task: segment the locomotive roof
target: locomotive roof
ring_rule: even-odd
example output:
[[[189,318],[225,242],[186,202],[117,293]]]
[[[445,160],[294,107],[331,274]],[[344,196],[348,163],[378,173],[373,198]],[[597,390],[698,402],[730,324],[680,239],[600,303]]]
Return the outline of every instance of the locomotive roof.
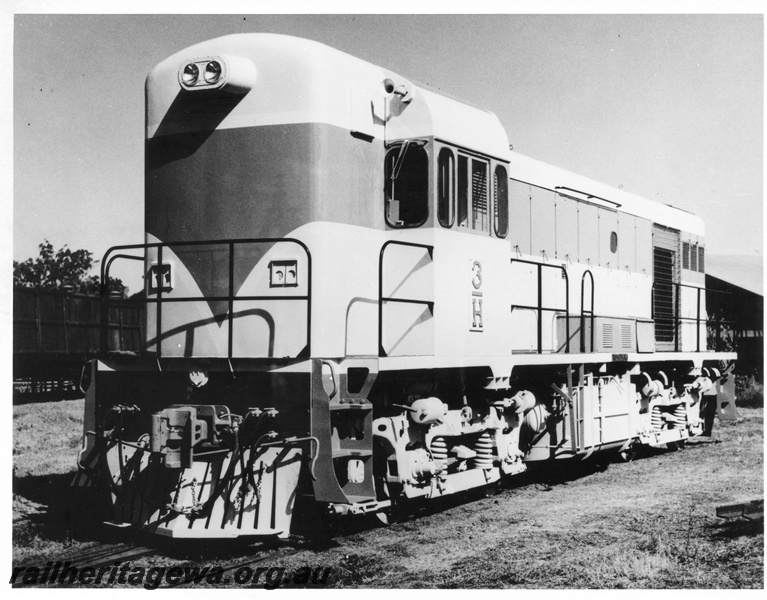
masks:
[[[217,127],[229,128],[281,123],[326,123],[348,129],[355,127],[354,118],[364,120],[362,132],[383,140],[385,119],[387,141],[416,137],[434,137],[502,159],[508,154],[508,137],[495,114],[428,90],[391,71],[315,41],[278,34],[253,33],[228,35],[191,46],[171,56],[155,67],[148,76],[147,137],[153,137],[163,122],[163,134],[188,128],[188,124],[167,128],[163,120],[179,93],[177,72],[187,61],[204,56],[227,55],[249,58],[255,65],[257,74],[253,89]],[[412,92],[412,99],[388,115],[384,115],[384,82],[387,78],[396,86],[403,85]]]
[[[511,178],[541,187],[583,200],[587,200],[606,207],[647,219],[657,224],[676,229],[695,235],[704,236],[704,224],[701,218],[693,214],[666,204],[660,203],[589,178],[511,151],[509,154]]]

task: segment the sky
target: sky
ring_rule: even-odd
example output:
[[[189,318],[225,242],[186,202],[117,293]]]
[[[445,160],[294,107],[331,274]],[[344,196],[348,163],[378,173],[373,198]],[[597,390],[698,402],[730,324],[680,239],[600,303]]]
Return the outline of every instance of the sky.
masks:
[[[496,113],[506,130],[515,151],[700,215],[706,223],[709,254],[762,254],[763,238],[764,19],[762,14],[713,14],[365,15],[273,14],[177,15],[21,14],[13,14],[13,185],[13,259],[33,257],[44,238],[57,247],[86,248],[99,258],[110,245],[143,242],[143,187],[144,79],[153,66],[171,54],[201,40],[239,32],[274,32],[317,40]]]

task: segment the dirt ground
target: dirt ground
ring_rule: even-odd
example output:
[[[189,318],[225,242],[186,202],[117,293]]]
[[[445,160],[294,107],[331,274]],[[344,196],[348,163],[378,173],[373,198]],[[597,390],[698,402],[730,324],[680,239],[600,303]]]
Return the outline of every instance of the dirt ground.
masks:
[[[488,497],[478,493],[413,511],[404,521],[385,527],[372,517],[361,517],[336,525],[329,540],[313,541],[298,537],[285,543],[276,556],[258,564],[279,573],[323,569],[328,577],[320,584],[330,587],[399,588],[694,588],[764,588],[764,555],[763,522],[727,521],[716,517],[716,506],[763,498],[763,409],[744,408],[739,422],[717,423],[713,439],[697,438],[680,451],[655,451],[631,463],[580,463],[523,475]],[[43,563],[66,549],[84,548],[114,536],[83,515],[64,508],[79,443],[82,400],[14,406],[13,564]],[[157,555],[132,561],[136,567],[209,566],[248,562],[248,557],[265,556],[262,547],[231,544],[184,545],[180,542],[159,547]],[[230,578],[210,583],[188,584],[238,587]],[[294,585],[287,576],[282,581],[270,580],[273,585]]]

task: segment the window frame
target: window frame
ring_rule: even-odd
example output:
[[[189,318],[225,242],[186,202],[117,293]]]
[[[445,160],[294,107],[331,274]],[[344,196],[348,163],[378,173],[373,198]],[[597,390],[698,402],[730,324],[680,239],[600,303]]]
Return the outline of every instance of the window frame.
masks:
[[[506,239],[511,230],[511,220],[509,163],[493,156],[481,153],[435,137],[432,152],[434,159],[432,170],[434,213],[434,228],[438,223],[442,228],[461,230],[484,236]],[[473,177],[480,165],[484,171],[486,202],[484,217],[486,224],[484,228],[478,225],[482,220],[482,214],[477,215],[476,212]],[[505,201],[503,209],[505,213],[505,230],[498,230],[499,221],[497,211],[498,202],[497,177],[499,169],[505,174],[503,190]],[[452,179],[450,192],[449,225],[445,219],[446,215],[443,177],[449,172]],[[451,161],[451,166],[444,170],[446,159]]]
[[[471,230],[484,234],[491,235],[492,227],[490,220],[492,219],[492,211],[490,205],[492,201],[492,191],[490,186],[491,166],[491,161],[489,158],[471,157],[471,178],[469,182],[471,215]],[[475,196],[475,175],[478,171],[474,167],[478,165],[484,168],[484,174],[485,210],[484,214],[486,227],[477,227],[477,223],[482,221],[481,216],[484,213],[478,212],[476,199],[480,196]]]
[[[490,157],[466,152],[459,149],[457,154],[456,183],[457,208],[456,212],[458,227],[482,235],[492,235],[493,227],[490,222],[493,217],[491,206],[493,190],[491,188],[490,178],[493,161]],[[479,163],[485,167],[486,216],[487,228],[475,227],[478,220],[475,206],[474,183],[475,163]],[[462,164],[465,165],[465,172],[462,172]],[[462,173],[465,178],[463,182],[461,177]]]
[[[493,172],[493,209],[492,213],[493,225],[493,231],[498,239],[505,239],[509,232],[510,223],[509,220],[509,181],[508,170],[503,163],[496,163]],[[499,232],[499,225],[501,213],[499,209],[500,205],[503,207],[505,222],[505,230]],[[503,173],[500,179],[504,184],[499,187],[499,170]],[[503,198],[500,198],[499,190],[502,188],[503,192]]]
[[[430,170],[431,154],[428,141],[420,138],[405,140],[399,140],[386,145],[384,159],[384,221],[387,226],[393,229],[404,229],[421,227],[428,222],[431,211],[431,181]],[[390,179],[389,170],[389,159],[391,154],[398,151],[407,142],[413,144],[408,147],[403,162],[403,166],[407,158],[407,154],[414,151],[424,152],[425,158],[425,167],[422,174],[425,179],[425,191],[423,199],[419,199],[419,203],[423,203],[424,215],[422,221],[410,223],[392,223],[389,218],[390,211],[389,202],[398,199],[389,197],[390,182],[397,181]]]
[[[456,202],[456,159],[455,154],[451,148],[444,146],[440,148],[437,159],[437,219],[440,225],[444,228],[450,229],[455,225],[457,211]],[[445,195],[445,182],[444,180],[446,173],[449,179],[447,183],[449,188]],[[446,222],[443,218],[443,211],[446,207],[448,218]],[[447,158],[447,165],[443,165],[443,157]]]
[[[470,156],[458,151],[456,162],[456,195],[457,199],[456,216],[456,223],[458,228],[462,228],[468,230],[472,230],[469,226],[470,219],[469,214],[470,196],[468,192],[468,176]],[[464,179],[463,185],[461,180],[462,170]]]

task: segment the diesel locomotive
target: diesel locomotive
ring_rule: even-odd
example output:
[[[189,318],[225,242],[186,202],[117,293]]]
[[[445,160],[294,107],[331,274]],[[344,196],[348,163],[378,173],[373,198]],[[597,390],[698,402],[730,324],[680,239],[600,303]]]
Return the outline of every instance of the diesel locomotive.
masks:
[[[492,486],[526,471],[528,466],[609,453],[627,458],[641,446],[680,446],[709,427],[714,413],[734,408],[733,354],[707,351],[704,223],[696,216],[512,152],[505,129],[494,114],[437,93],[398,74],[313,41],[273,34],[240,34],[192,45],[157,65],[146,79],[145,242],[111,248],[102,262],[102,282],[118,260],[143,264],[145,312],[142,351],[124,351],[105,327],[99,357],[85,365],[81,385],[86,393],[83,443],[75,485],[100,489],[116,522],[177,539],[290,535],[294,513],[311,504],[332,515],[387,514],[409,503]]]

